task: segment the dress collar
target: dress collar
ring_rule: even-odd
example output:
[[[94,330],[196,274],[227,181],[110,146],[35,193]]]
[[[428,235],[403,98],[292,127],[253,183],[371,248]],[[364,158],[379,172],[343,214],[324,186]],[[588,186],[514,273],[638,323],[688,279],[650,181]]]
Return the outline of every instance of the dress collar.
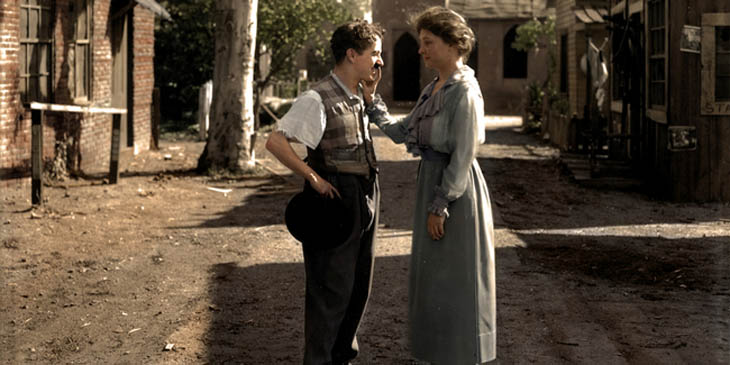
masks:
[[[473,69],[466,65],[462,65],[462,66],[456,69],[449,77],[439,91],[439,92],[444,89],[458,82],[460,82],[474,78],[475,74]],[[439,80],[437,75],[428,86],[424,90],[424,94],[430,96],[435,84]],[[423,94],[421,97],[423,98]]]
[[[406,145],[407,151],[415,155],[420,155],[423,147],[429,145],[432,125],[434,116],[440,112],[444,105],[444,100],[445,90],[455,84],[474,79],[474,71],[469,67],[465,65],[456,70],[436,93],[432,95],[432,91],[438,78],[435,78],[423,91],[416,106],[412,112],[408,127],[408,134],[406,137]]]

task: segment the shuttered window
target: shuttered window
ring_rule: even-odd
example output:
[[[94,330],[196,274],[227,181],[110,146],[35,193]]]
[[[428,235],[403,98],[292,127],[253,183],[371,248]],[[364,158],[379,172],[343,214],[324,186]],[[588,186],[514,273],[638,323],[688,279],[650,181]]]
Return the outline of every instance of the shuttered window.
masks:
[[[73,94],[76,102],[82,102],[90,100],[91,88],[91,17],[92,13],[91,8],[91,0],[74,0],[74,17],[75,21],[74,28],[74,38],[73,42],[74,52],[74,58],[73,62],[74,70]]]
[[[25,104],[34,101],[45,102],[50,101],[52,93],[52,79],[53,51],[52,0],[22,0],[20,6],[20,48],[19,61],[20,87],[21,99]]]

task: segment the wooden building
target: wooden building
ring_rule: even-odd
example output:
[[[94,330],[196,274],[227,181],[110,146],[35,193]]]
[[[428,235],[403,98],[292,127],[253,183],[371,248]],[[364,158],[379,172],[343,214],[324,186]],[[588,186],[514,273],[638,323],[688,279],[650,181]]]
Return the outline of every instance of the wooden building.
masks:
[[[635,161],[642,176],[652,189],[668,199],[680,201],[730,201],[730,95],[730,2],[707,0],[644,0],[640,1],[611,1],[611,15],[627,28],[635,24],[635,33],[643,35],[642,62],[615,63],[617,77],[612,79],[612,94],[616,96],[612,102],[611,113],[612,124],[620,127],[622,115],[628,122],[626,133],[634,136],[636,146],[629,149],[631,159]],[[613,36],[614,47],[622,47],[621,39],[632,37],[617,29]],[[628,88],[628,113],[622,113],[624,104],[620,98]],[[620,77],[628,71],[629,77]],[[634,20],[621,23],[625,19]]]
[[[610,31],[610,50],[607,54],[610,66],[608,111],[604,119],[581,120],[579,108],[572,110],[579,115],[573,122],[597,124],[598,151],[606,161],[623,161],[632,168],[633,176],[640,178],[651,191],[664,198],[676,201],[730,201],[730,85],[730,1],[700,0],[609,0],[606,5],[610,12],[605,25]],[[575,130],[554,128],[557,142],[575,140]],[[564,9],[567,2],[575,9],[570,0],[558,1],[558,9]],[[567,150],[571,145],[557,143]],[[569,57],[568,66],[576,61]]]
[[[591,87],[587,84],[592,82],[581,68],[581,62],[590,43],[599,48],[603,47],[604,55],[607,48],[606,41],[610,38],[605,17],[608,13],[608,2],[604,0],[556,0],[556,34],[558,62],[557,72],[553,76],[553,81],[561,98],[565,101],[567,108],[562,114],[551,112],[548,119],[543,121],[543,131],[553,143],[566,150],[572,150],[584,147],[578,135],[582,130],[587,129],[590,122],[586,121],[586,112],[590,110],[590,104],[595,103],[594,94],[586,91]],[[606,102],[600,108],[594,105],[597,110],[592,110],[593,116],[598,118],[609,110]]]
[[[154,83],[153,61],[154,55],[154,27],[156,15],[169,18],[169,14],[154,0],[0,0],[0,184],[4,187],[27,184],[30,175],[31,115],[28,103],[33,101],[68,105],[123,108],[129,112],[123,116],[121,128],[122,153],[127,155],[149,148],[151,140],[151,106]],[[48,163],[60,159],[71,170],[83,173],[107,172],[110,160],[111,116],[103,114],[90,114],[47,112],[42,129],[43,157]]]

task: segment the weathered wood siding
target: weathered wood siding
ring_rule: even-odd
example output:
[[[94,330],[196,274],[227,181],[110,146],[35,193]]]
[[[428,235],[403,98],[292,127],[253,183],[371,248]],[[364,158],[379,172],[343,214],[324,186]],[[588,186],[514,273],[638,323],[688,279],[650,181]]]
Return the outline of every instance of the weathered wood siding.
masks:
[[[700,114],[701,102],[701,55],[695,53],[681,52],[679,47],[683,25],[701,26],[703,13],[730,13],[730,2],[707,0],[674,0],[668,2],[669,12],[668,67],[669,73],[668,86],[667,124],[658,126],[663,129],[662,134],[666,135],[669,126],[692,126],[696,128],[697,136],[697,148],[692,151],[668,151],[666,143],[661,144],[661,140],[655,145],[659,162],[668,167],[660,170],[668,172],[668,192],[673,200],[688,201],[730,201],[730,116],[708,116]]]

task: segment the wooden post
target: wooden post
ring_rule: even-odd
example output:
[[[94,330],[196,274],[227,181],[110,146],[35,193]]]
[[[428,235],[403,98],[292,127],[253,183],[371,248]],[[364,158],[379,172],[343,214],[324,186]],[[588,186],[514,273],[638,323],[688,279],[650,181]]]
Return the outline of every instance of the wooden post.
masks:
[[[152,107],[151,119],[152,137],[152,145],[154,150],[159,150],[160,126],[161,113],[160,112],[160,88],[153,88]]]
[[[42,110],[32,110],[32,124],[31,135],[32,135],[31,148],[32,186],[31,187],[32,205],[37,205],[42,204],[42,174],[43,168],[42,164],[43,150],[43,133],[42,129],[44,114]]]
[[[121,115],[122,114],[116,113],[113,116],[111,145],[110,160],[109,183],[112,184],[116,184],[118,180],[119,174],[119,155],[120,145],[119,147],[120,139]]]

